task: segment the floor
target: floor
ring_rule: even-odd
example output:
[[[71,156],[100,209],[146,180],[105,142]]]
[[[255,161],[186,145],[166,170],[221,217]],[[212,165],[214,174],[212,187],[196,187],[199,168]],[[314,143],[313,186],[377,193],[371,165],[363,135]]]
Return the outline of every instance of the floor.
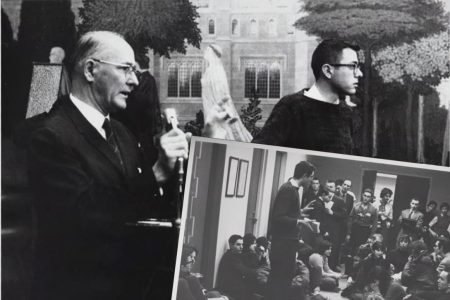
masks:
[[[322,291],[321,294],[322,295],[326,298],[330,300],[343,300],[347,299],[340,296],[340,293],[328,292]],[[339,288],[340,286],[341,290],[345,288],[347,284],[347,280],[345,279],[341,279],[339,283]]]

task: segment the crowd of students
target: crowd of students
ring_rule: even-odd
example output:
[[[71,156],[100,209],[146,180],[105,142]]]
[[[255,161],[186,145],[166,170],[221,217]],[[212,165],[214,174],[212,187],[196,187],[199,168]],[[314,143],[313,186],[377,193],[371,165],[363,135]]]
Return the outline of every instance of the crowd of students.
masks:
[[[434,201],[428,203],[425,211],[421,212],[419,199],[411,199],[409,209],[403,210],[397,219],[393,220],[392,199],[393,192],[387,188],[382,189],[379,200],[375,199],[370,189],[364,190],[360,201],[356,201],[355,195],[350,191],[351,180],[327,181],[323,187],[317,179],[313,179],[311,186],[304,194],[302,201],[302,212],[306,219],[313,219],[320,223],[319,232],[315,234],[314,239],[306,242],[300,237],[297,255],[296,271],[288,294],[290,299],[323,299],[322,291],[341,293],[342,297],[354,300],[429,300],[438,300],[450,299],[450,220],[447,203],[441,203],[439,212]],[[270,257],[271,243],[266,237],[256,238],[250,233],[243,236],[233,235],[228,239],[229,249],[222,257],[218,269],[214,296],[232,299],[269,299],[267,292],[267,284],[271,269]],[[337,222],[330,222],[330,213],[336,203],[341,201],[346,209],[339,217]],[[180,293],[180,285],[177,299],[210,299],[211,295],[206,292],[194,298],[186,298],[186,293]]]

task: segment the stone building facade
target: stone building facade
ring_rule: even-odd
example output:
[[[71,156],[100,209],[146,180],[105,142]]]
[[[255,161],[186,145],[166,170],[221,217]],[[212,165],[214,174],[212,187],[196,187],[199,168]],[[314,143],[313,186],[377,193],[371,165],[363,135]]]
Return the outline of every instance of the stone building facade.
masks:
[[[197,6],[200,17],[198,21],[202,36],[201,49],[189,46],[186,54],[172,53],[170,59],[153,55],[150,68],[157,81],[162,107],[174,107],[178,112],[180,124],[195,119],[195,113],[202,108],[200,79],[203,68],[203,51],[209,44],[217,44],[223,49],[222,61],[228,77],[231,97],[238,108],[247,103],[253,89],[257,90],[263,112],[262,124],[280,97],[295,92],[312,84],[313,76],[309,65],[311,54],[317,44],[316,39],[293,27],[294,22],[299,18],[300,5],[298,0],[191,0]],[[2,5],[9,17],[16,37],[20,21],[21,0],[3,0]],[[82,5],[82,0],[72,0],[72,8],[79,23],[78,10]]]
[[[195,113],[202,108],[200,79],[203,66],[203,51],[210,44],[220,45],[222,51],[222,60],[229,82],[231,97],[238,108],[247,103],[253,89],[257,91],[263,111],[262,123],[266,120],[274,105],[282,96],[295,92],[312,84],[314,80],[309,66],[311,54],[317,44],[316,39],[296,29],[292,25],[300,16],[298,12],[300,8],[297,0],[226,0],[193,0],[193,4],[197,6],[200,17],[198,21],[202,36],[202,41],[200,49],[189,47],[185,56],[174,52],[169,59],[155,57],[152,71],[158,80],[161,103],[163,107],[176,107],[181,123],[194,119]]]

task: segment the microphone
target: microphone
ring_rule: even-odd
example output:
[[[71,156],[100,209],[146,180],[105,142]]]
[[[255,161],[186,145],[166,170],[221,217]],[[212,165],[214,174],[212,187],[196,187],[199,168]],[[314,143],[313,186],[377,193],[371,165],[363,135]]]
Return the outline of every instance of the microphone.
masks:
[[[177,128],[179,123],[177,117],[176,112],[174,108],[166,108],[164,111],[164,115],[167,123],[166,126],[170,127],[173,129]],[[178,175],[179,189],[179,193],[182,194],[183,192],[184,172],[184,159],[183,157],[179,157],[177,158],[178,164]]]

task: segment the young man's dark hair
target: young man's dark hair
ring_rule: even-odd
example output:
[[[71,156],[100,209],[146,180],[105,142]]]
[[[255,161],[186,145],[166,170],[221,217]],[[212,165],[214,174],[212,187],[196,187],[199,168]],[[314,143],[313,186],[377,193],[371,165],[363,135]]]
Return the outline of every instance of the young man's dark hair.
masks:
[[[310,176],[316,169],[312,164],[306,161],[302,161],[296,165],[295,168],[293,177],[296,179],[299,179],[305,175]]]
[[[365,188],[367,189],[364,189],[363,194],[366,193],[370,193],[373,197],[373,190],[369,188]]]
[[[322,185],[321,184],[318,192],[318,196],[321,197],[325,195],[326,196],[330,195],[329,194],[329,192],[327,188]]]
[[[444,240],[442,241],[443,251],[445,253],[450,253],[450,240]]]
[[[248,233],[244,235],[243,240],[243,247],[246,251],[247,250],[249,249],[251,245],[256,243],[256,238],[252,233]]]
[[[437,203],[433,200],[429,201],[427,204],[427,206],[434,205],[436,207],[437,207]]]
[[[242,239],[243,239],[243,237],[239,235],[235,234],[229,237],[231,238],[228,239],[228,243],[231,245],[235,244],[237,240]]]
[[[339,179],[335,180],[335,185],[338,186],[342,186],[344,182],[344,180],[342,179]]]
[[[265,248],[266,250],[268,247],[269,243],[268,239],[264,236],[260,236],[262,237],[258,237],[256,240],[257,247],[261,246]]]
[[[448,211],[450,208],[450,207],[448,203],[444,202],[445,203],[441,203],[440,206],[440,210],[444,207],[446,207]]]
[[[386,246],[381,242],[378,241],[374,242],[371,246],[371,250],[373,251],[377,250],[378,251],[382,251],[386,252]]]
[[[321,69],[324,64],[334,64],[338,62],[342,53],[343,49],[349,48],[357,52],[361,48],[357,45],[351,44],[347,42],[335,39],[325,39],[319,44],[313,53],[311,63],[311,67],[316,80],[322,75]]]
[[[411,241],[411,240],[410,236],[406,235],[399,237],[398,242],[399,246],[401,242],[402,243],[408,243],[409,246],[409,244]]]
[[[330,242],[324,239],[320,238],[317,242],[316,247],[317,253],[320,253],[318,254],[322,255],[333,245]]]
[[[148,67],[150,60],[148,56],[144,53],[140,52],[136,52],[135,55],[135,59],[137,63],[140,67],[145,69],[146,68]]]
[[[391,196],[393,195],[393,191],[390,189],[385,187],[385,188],[382,189],[380,193],[380,197],[382,198],[386,195],[390,195]]]
[[[428,249],[426,245],[423,241],[419,240],[417,240],[412,242],[411,241],[409,248],[410,246],[410,254],[415,257],[416,257],[425,251],[429,250]]]
[[[192,245],[186,244],[184,246],[183,244],[181,259],[181,265],[182,265],[186,264],[188,256],[192,254],[194,251],[198,256],[198,252],[197,248]]]

